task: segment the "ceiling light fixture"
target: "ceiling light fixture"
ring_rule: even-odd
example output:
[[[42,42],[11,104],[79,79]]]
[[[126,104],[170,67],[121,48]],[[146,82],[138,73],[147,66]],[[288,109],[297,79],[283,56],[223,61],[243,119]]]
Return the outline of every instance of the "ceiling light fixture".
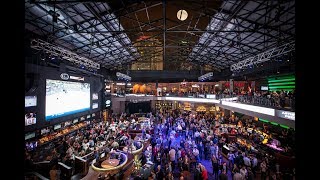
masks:
[[[182,21],[186,20],[188,16],[188,14],[186,10],[179,10],[177,13],[177,18]]]

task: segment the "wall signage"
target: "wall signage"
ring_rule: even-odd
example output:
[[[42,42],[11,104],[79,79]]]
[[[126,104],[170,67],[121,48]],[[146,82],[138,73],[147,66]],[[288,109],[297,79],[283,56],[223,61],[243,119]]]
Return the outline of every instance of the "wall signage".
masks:
[[[64,80],[68,80],[69,79],[69,75],[66,73],[61,73],[60,76],[60,78]]]
[[[295,112],[286,111],[280,110],[276,110],[276,116],[282,118],[283,118],[291,120],[295,120]]]

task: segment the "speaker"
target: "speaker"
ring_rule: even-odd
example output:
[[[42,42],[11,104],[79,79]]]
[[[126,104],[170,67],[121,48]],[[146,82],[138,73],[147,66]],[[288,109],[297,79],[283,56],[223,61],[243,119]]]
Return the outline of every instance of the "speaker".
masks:
[[[35,92],[39,85],[40,75],[39,73],[27,73],[25,79],[25,94],[31,94]]]

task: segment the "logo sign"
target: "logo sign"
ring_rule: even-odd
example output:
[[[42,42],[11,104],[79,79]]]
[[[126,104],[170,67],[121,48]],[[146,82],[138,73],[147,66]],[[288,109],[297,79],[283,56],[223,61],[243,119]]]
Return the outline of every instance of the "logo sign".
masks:
[[[111,100],[106,100],[105,104],[106,102],[106,107],[110,107],[111,105]]]
[[[110,104],[111,102],[112,101],[108,100],[107,99],[106,104]]]
[[[81,81],[84,81],[84,77],[70,76],[70,79]]]
[[[67,73],[63,73],[60,75],[61,79],[66,80],[70,79],[69,78],[69,75]]]
[[[276,110],[276,116],[278,116],[278,117],[287,119],[291,120],[295,120],[295,112],[285,111],[280,110]]]

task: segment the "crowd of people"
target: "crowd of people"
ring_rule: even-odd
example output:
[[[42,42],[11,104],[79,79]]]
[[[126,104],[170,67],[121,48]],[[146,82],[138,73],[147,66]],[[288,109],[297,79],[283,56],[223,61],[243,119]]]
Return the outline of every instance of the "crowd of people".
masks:
[[[143,145],[139,140],[143,137],[141,136],[137,136],[132,140],[127,130],[128,128],[133,129],[139,128],[139,124],[134,122],[137,117],[133,116],[128,118],[123,116],[115,116],[108,121],[92,121],[90,125],[65,136],[55,141],[41,147],[34,151],[25,150],[25,164],[26,170],[34,170],[36,163],[45,161],[49,161],[51,169],[54,172],[59,169],[58,161],[70,167],[75,168],[75,156],[81,157],[85,157],[91,153],[97,161],[100,157],[100,154],[104,152],[108,156],[117,151],[121,145],[121,147],[130,145],[130,150],[138,149]],[[146,138],[150,137],[150,133],[148,128],[144,129]]]
[[[142,136],[150,139],[150,145],[143,154],[143,162],[152,161],[155,167],[147,179],[187,179],[192,176],[196,179],[206,180],[210,178],[215,179],[230,179],[230,177],[236,180],[253,179],[258,176],[262,179],[279,179],[279,164],[274,156],[260,153],[255,149],[247,148],[236,142],[236,140],[231,140],[223,134],[228,134],[248,140],[253,144],[261,145],[263,138],[254,130],[258,130],[268,133],[271,129],[263,126],[259,127],[251,120],[227,116],[222,117],[204,114],[194,114],[187,112],[172,111],[171,113],[155,113],[157,114],[147,113],[146,115],[150,120],[151,126],[146,128],[142,127]],[[32,169],[30,161],[35,161],[48,160],[52,165],[52,176],[59,174],[57,163],[61,162],[71,167],[74,167],[74,156],[84,157],[88,154],[93,153],[95,158],[99,160],[99,155],[103,150],[107,156],[120,147],[127,146],[133,142],[137,143],[140,141],[133,141],[138,137],[132,138],[128,133],[128,129],[136,129],[137,125],[138,117],[134,115],[128,115],[123,113],[122,115],[114,116],[107,121],[101,121],[93,122],[88,126],[80,130],[73,134],[67,135],[55,144],[46,156],[38,152],[30,152],[26,151],[26,159],[29,165],[28,169]],[[226,154],[222,152],[222,147],[227,144],[235,149]],[[283,131],[282,135],[284,139],[290,139],[292,132]],[[287,148],[287,152],[292,151],[290,142],[284,142]],[[225,127],[224,124],[235,124],[236,128]],[[142,144],[134,144],[133,148],[138,149]],[[132,174],[133,178],[139,178],[139,174]],[[248,134],[247,128],[253,128],[252,132]],[[289,174],[295,170],[288,169]],[[281,171],[285,168],[281,166]]]
[[[237,118],[235,119],[228,117],[215,118],[211,116],[187,114],[172,114],[165,116],[159,116],[160,123],[155,128],[155,132],[151,141],[153,152],[153,160],[156,168],[149,179],[172,179],[172,176],[182,179],[188,179],[185,175],[189,173],[194,176],[194,179],[208,179],[209,175],[209,168],[212,168],[212,177],[215,179],[229,179],[230,175],[234,179],[254,179],[259,172],[261,179],[266,179],[267,176],[274,179],[278,179],[279,175],[276,170],[277,164],[275,157],[259,154],[242,147],[234,142],[232,142],[235,146],[237,150],[224,155],[221,151],[222,147],[228,140],[221,134],[220,124],[228,121],[232,121],[236,124],[241,120]],[[245,137],[253,141],[255,134],[252,134],[250,138],[249,136]],[[241,129],[234,134],[242,135]],[[206,161],[211,161],[211,166],[207,165]],[[261,143],[260,139],[255,143]],[[246,121],[243,126],[247,126]],[[230,132],[235,130],[230,129]]]

